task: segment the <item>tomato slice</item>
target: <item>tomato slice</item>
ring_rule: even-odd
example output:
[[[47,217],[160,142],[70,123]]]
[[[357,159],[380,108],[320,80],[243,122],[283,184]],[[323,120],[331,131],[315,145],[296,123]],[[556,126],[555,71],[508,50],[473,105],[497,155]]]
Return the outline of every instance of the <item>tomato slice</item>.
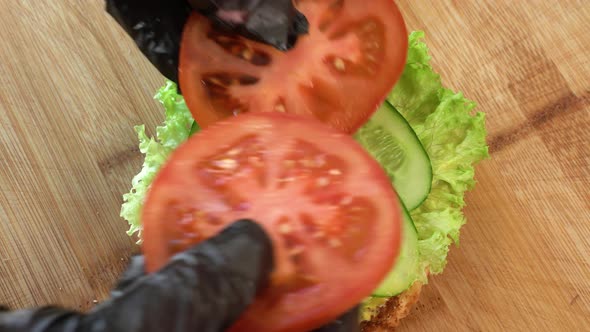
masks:
[[[142,216],[143,226],[143,247],[148,271],[153,272],[162,267],[173,254],[214,235],[234,221],[244,218],[256,220],[264,227],[274,243],[275,268],[271,277],[271,284],[256,300],[231,331],[283,332],[312,330],[333,319],[358,303],[375,289],[391,268],[398,254],[400,243],[400,210],[396,195],[384,171],[350,136],[332,129],[317,121],[282,113],[250,113],[219,122],[194,136],[176,150],[158,174],[148,194]]]
[[[400,76],[405,64],[408,42],[407,31],[402,17],[393,0],[297,0],[294,5],[307,17],[310,24],[309,34],[299,38],[294,48],[284,53],[266,45],[233,35],[221,33],[212,29],[209,20],[198,14],[193,14],[186,24],[180,51],[179,81],[188,106],[197,122],[204,127],[223,118],[246,112],[282,112],[313,116],[341,131],[352,133],[362,126],[377,109]]]

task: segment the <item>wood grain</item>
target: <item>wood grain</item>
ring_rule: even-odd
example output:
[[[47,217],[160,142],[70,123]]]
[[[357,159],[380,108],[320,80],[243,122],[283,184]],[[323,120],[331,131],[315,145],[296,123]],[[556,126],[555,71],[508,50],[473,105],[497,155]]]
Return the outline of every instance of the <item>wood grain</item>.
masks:
[[[492,159],[477,166],[477,188],[467,196],[467,224],[463,229],[460,248],[452,248],[446,272],[431,279],[418,306],[403,323],[401,331],[590,331],[590,322],[590,76],[590,4],[587,0],[549,1],[456,1],[398,0],[410,29],[424,29],[436,69],[442,74],[445,84],[477,101],[480,109],[486,113]],[[0,66],[0,302],[16,308],[53,303],[84,310],[104,298],[136,247],[125,234],[126,224],[118,217],[121,201],[141,163],[132,126],[143,122],[152,130],[162,118],[162,110],[151,97],[164,80],[104,12],[102,1],[51,0],[0,0],[0,38],[3,42]]]

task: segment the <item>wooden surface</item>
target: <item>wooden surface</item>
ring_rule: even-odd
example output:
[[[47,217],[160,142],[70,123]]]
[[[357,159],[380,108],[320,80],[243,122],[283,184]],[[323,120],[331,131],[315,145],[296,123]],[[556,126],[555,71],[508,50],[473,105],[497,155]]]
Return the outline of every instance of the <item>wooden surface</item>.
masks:
[[[415,312],[404,322],[402,331],[590,331],[590,55],[590,4],[587,0],[547,1],[461,1],[399,0],[410,29],[425,29],[436,69],[442,73],[445,83],[479,102],[479,109],[486,112],[492,158],[477,167],[478,186],[467,197],[467,225],[463,228],[460,248],[452,248],[447,270],[429,283]],[[128,256],[137,249],[126,235],[127,224],[118,217],[122,194],[129,189],[131,178],[139,169],[142,159],[138,151],[132,125],[146,123],[151,130],[162,118],[162,110],[151,98],[163,80],[103,11],[103,1],[56,0],[52,1],[0,0],[0,206],[0,301],[15,308],[54,303],[85,310],[93,305],[93,300],[101,300],[124,267]]]

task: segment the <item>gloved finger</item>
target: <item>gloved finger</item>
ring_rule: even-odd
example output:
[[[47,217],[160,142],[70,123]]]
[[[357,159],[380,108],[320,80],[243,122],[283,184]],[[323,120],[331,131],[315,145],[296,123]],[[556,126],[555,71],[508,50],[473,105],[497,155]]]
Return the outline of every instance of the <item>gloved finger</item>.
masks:
[[[168,1],[156,0],[106,0],[106,10],[133,39],[140,50],[151,63],[167,78],[178,83],[179,49],[184,26],[193,8],[210,18],[217,25],[233,32],[258,41],[269,44],[281,50],[286,50],[292,47],[295,43],[297,36],[308,32],[308,23],[304,15],[296,10],[290,0],[187,0],[172,0]],[[225,14],[233,12],[237,8],[241,14],[242,20],[235,21]]]
[[[167,1],[157,0],[106,0],[106,11],[110,14],[135,42],[138,47],[150,62],[166,77],[174,82],[178,82],[178,61],[179,47],[184,26],[191,11],[190,7],[185,0],[171,0]]]
[[[77,332],[78,325],[81,319],[82,315],[76,312],[70,311],[55,307],[41,307],[43,308],[30,309],[11,312],[0,312],[0,331],[5,332],[48,332],[52,331],[67,332]]]
[[[271,241],[260,226],[251,221],[238,221],[217,236],[173,257],[169,263],[160,271],[142,276],[130,285],[121,293],[98,306],[82,320],[81,330],[124,332],[143,331],[192,331],[213,332],[222,331],[232,325],[253,300],[257,292],[266,285],[273,266],[273,255]]]
[[[293,47],[298,36],[308,32],[308,22],[304,15],[295,8],[292,0],[188,0],[192,7],[210,19],[218,29],[233,32],[254,40],[271,45],[280,50],[284,51]]]
[[[118,296],[120,292],[122,292],[139,278],[145,275],[145,259],[143,255],[135,255],[130,258],[130,262],[127,268],[122,275],[111,293],[111,296]]]
[[[337,319],[312,332],[359,332],[359,310],[360,306],[356,306],[342,315]],[[145,274],[145,261],[144,256],[140,255],[131,257],[129,266],[120,279],[112,294],[117,297],[122,290],[123,291],[136,280]]]
[[[306,34],[309,32],[309,22],[302,12],[297,11],[296,14],[296,18],[293,20],[291,28],[291,33],[297,35],[297,36],[301,35]]]
[[[338,319],[331,322],[327,324],[320,328],[311,332],[356,332],[360,331],[359,322],[359,314],[360,306],[356,306],[342,315]]]
[[[249,16],[245,25],[245,29],[252,34],[253,38],[270,44],[281,50],[285,51],[293,47],[298,36],[308,32],[308,21],[303,15],[295,9],[292,0],[267,0],[261,2],[260,6],[255,9]]]

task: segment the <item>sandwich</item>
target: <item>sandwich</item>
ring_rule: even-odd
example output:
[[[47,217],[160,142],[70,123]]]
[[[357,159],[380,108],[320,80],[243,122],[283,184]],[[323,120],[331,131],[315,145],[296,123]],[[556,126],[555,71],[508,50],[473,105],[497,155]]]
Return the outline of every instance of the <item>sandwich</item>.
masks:
[[[292,49],[282,53],[264,45],[213,28],[203,16],[193,13],[185,28],[180,55],[179,77],[180,95],[177,83],[168,80],[154,97],[162,104],[165,118],[152,137],[148,136],[144,125],[135,126],[144,160],[141,171],[133,178],[131,190],[123,196],[121,215],[129,224],[128,235],[144,240],[142,212],[154,181],[176,152],[188,143],[199,148],[196,136],[205,137],[205,132],[232,118],[246,118],[253,113],[291,113],[349,136],[378,164],[397,195],[400,233],[395,249],[395,262],[361,304],[362,331],[392,331],[419,299],[421,288],[427,285],[429,277],[443,272],[451,244],[459,244],[459,231],[466,221],[462,211],[465,206],[464,194],[475,187],[475,164],[488,157],[484,114],[476,110],[476,103],[446,87],[430,63],[431,59],[421,31],[407,33],[401,14],[391,0],[378,0],[367,7],[363,1],[350,1],[326,7],[316,2],[299,2],[298,9],[309,19],[309,35],[301,36]],[[311,131],[316,130],[315,125],[309,125]]]

